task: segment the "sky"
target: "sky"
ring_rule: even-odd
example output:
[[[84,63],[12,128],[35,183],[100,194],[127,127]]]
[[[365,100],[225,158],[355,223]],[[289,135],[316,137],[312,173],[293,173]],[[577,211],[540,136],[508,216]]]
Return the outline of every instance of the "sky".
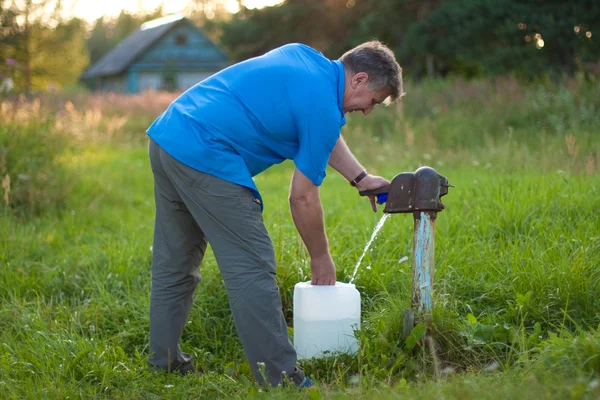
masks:
[[[72,0],[71,7],[67,6],[75,16],[85,19],[89,21],[93,21],[101,16],[117,16],[123,8],[128,12],[150,11],[155,9],[164,3],[164,12],[168,14],[175,13],[182,11],[190,0]],[[243,0],[243,4],[249,8],[258,8],[277,4],[282,2],[282,0]],[[234,12],[238,11],[238,4],[237,0],[222,0],[229,11]]]

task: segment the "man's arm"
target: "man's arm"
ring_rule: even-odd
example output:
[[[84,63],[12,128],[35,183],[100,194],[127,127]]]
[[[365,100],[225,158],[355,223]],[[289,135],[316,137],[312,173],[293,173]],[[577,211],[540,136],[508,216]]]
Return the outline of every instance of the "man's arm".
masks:
[[[342,175],[346,180],[351,181],[361,174],[362,171],[365,171],[364,167],[358,162],[346,144],[342,136],[340,136],[331,154],[329,161],[329,165]],[[361,191],[377,189],[390,183],[389,181],[379,176],[367,175],[356,184],[356,188]],[[373,211],[376,211],[375,196],[369,196]]]
[[[336,273],[334,264],[329,251],[328,242],[325,232],[322,207],[319,196],[319,187],[315,185],[299,170],[295,169],[292,180],[289,199],[292,216],[297,229],[308,251],[311,258],[311,270],[312,278],[311,283],[315,285],[334,285],[336,281]]]
[[[342,175],[346,180],[350,181],[357,177],[365,169],[357,160],[351,152],[341,135],[340,136],[330,156],[329,165]]]

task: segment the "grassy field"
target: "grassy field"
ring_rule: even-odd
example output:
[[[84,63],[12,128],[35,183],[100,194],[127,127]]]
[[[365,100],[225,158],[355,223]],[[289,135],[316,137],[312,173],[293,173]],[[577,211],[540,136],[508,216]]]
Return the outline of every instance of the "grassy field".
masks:
[[[417,335],[414,348],[401,338],[403,309],[410,305],[412,217],[394,214],[387,222],[361,266],[355,281],[362,297],[362,330],[357,333],[361,346],[357,356],[337,355],[301,364],[320,386],[300,393],[291,388],[263,389],[254,384],[232,321],[223,284],[212,253],[207,253],[182,348],[194,355],[199,374],[184,377],[154,372],[146,367],[153,208],[152,185],[143,130],[173,97],[167,94],[128,97],[79,95],[46,97],[29,103],[18,99],[3,100],[0,110],[0,213],[0,397],[9,399],[118,398],[248,398],[481,399],[514,398],[600,399],[600,100],[596,83],[572,80],[556,85],[523,85],[509,78],[492,81],[434,81],[408,86],[404,104],[379,110],[369,117],[351,116],[343,135],[368,170],[387,177],[425,165],[433,166],[456,186],[443,198],[446,208],[437,219],[435,289],[433,333],[441,346],[435,358]],[[265,202],[265,221],[274,243],[278,264],[278,278],[291,333],[293,285],[309,278],[309,260],[290,217],[286,198],[293,165],[284,162],[256,178]],[[331,249],[340,280],[347,282],[379,218],[336,172],[330,171],[321,191]]]

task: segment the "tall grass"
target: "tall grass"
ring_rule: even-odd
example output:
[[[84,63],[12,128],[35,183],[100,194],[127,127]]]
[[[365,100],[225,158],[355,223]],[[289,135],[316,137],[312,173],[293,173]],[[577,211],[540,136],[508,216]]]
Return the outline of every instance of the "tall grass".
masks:
[[[206,255],[192,313],[184,333],[182,348],[194,355],[199,375],[183,377],[152,372],[146,366],[153,208],[152,185],[143,130],[173,97],[168,95],[76,97],[4,102],[0,131],[1,146],[37,172],[66,175],[70,195],[57,198],[38,191],[32,198],[47,199],[55,206],[19,213],[6,206],[0,222],[0,388],[5,398],[306,398],[334,397],[381,398],[595,398],[600,396],[600,213],[600,112],[600,99],[592,88],[577,80],[551,85],[527,86],[506,78],[493,81],[433,81],[408,87],[405,101],[366,118],[352,115],[343,134],[368,170],[390,177],[428,163],[456,185],[443,200],[447,208],[437,218],[433,335],[438,349],[434,352],[419,332],[414,331],[415,344],[401,338],[403,309],[410,306],[412,234],[413,226],[411,215],[391,216],[361,265],[355,282],[361,292],[363,311],[359,353],[353,356],[336,354],[324,359],[303,361],[302,365],[322,386],[306,394],[287,388],[266,392],[254,383],[230,316],[225,290],[212,253]],[[293,284],[310,277],[308,256],[294,228],[286,200],[292,165],[285,162],[255,179],[265,201],[265,221],[275,247],[283,305],[291,335]],[[339,280],[348,280],[379,218],[340,176],[331,171],[321,190],[327,230]],[[0,172],[13,178],[18,171],[12,167]],[[53,140],[65,141],[62,145],[47,146]],[[34,163],[34,159],[51,160],[46,164]]]
[[[596,86],[580,79],[572,79],[562,83],[526,86],[513,79],[499,78],[491,81],[427,81],[417,86],[408,85],[406,99],[392,107],[394,111],[379,109],[367,118],[352,115],[345,134],[358,152],[368,159],[398,163],[407,158],[412,165],[415,161],[434,166],[456,161],[496,169],[528,169],[533,163],[543,172],[559,168],[574,173],[587,172],[591,174],[600,168],[600,145],[598,141],[598,128],[600,124],[599,98]]]

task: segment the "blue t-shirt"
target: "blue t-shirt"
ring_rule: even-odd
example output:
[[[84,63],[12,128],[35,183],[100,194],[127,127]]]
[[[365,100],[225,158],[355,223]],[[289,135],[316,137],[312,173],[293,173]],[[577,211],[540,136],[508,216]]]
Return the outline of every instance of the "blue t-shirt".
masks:
[[[324,179],[329,158],[346,120],[342,109],[345,81],[343,63],[326,58],[316,50],[302,44],[289,44],[271,51],[262,56],[250,59],[227,68],[193,86],[171,103],[167,109],[147,130],[148,135],[174,158],[195,169],[249,188],[260,198],[257,188],[252,178],[269,167],[289,159],[294,160],[295,166],[316,185],[320,185]]]

